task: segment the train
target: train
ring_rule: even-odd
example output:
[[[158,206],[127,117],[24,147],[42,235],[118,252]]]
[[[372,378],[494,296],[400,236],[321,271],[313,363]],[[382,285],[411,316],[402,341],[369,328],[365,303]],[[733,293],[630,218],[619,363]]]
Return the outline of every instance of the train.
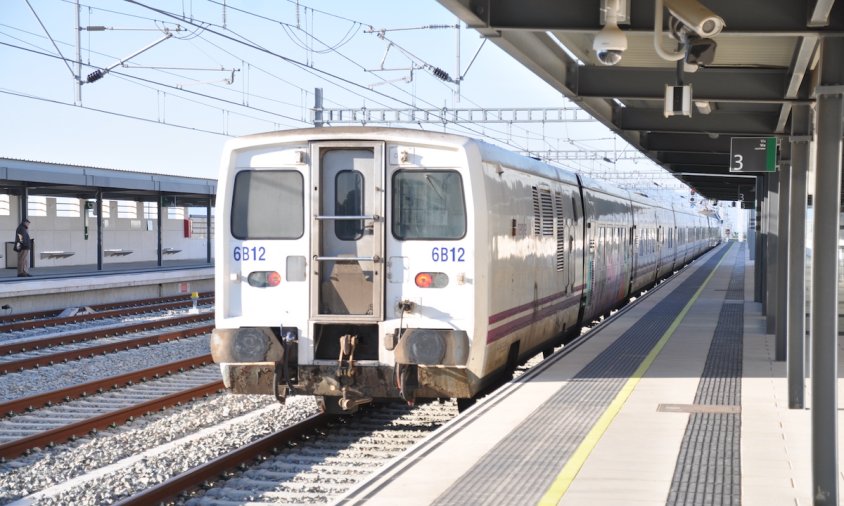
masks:
[[[309,128],[272,132],[231,139],[224,147],[218,182],[215,231],[215,327],[211,339],[212,357],[219,365],[225,386],[234,393],[274,395],[281,403],[290,395],[316,395],[327,412],[348,413],[369,402],[455,398],[461,408],[528,358],[570,341],[588,325],[692,261],[719,242],[719,220],[683,206],[622,189],[467,136],[406,129],[362,126]]]

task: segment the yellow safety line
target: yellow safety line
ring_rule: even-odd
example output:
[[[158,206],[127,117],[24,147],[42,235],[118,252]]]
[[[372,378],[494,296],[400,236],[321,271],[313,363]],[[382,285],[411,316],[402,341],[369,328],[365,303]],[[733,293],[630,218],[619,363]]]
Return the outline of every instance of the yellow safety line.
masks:
[[[628,380],[572,455],[539,502],[539,506],[550,506],[557,505],[567,491],[576,476],[614,418],[620,411],[627,399],[675,331],[729,252],[729,248],[708,277],[675,319],[651,351]]]

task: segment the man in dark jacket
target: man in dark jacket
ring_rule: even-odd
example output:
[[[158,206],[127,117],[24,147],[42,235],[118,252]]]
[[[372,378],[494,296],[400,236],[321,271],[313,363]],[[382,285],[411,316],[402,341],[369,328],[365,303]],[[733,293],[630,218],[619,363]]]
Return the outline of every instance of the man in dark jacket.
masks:
[[[28,228],[30,223],[28,219],[24,219],[18,227],[16,231],[15,242],[15,249],[18,253],[17,266],[17,277],[31,277],[31,275],[28,271],[29,269],[29,265],[31,245],[31,239],[29,235]]]

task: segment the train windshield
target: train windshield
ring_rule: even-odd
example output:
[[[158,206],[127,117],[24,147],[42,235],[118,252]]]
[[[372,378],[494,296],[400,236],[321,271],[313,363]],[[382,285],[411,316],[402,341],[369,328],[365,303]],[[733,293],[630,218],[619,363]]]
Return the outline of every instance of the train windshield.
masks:
[[[235,178],[231,210],[231,232],[234,237],[240,239],[297,239],[304,234],[304,181],[300,172],[288,170],[246,170],[238,173]]]
[[[392,232],[398,240],[460,239],[466,234],[466,216],[464,196],[461,175],[456,171],[447,170],[435,171],[413,171],[397,171],[392,180],[393,210]]]

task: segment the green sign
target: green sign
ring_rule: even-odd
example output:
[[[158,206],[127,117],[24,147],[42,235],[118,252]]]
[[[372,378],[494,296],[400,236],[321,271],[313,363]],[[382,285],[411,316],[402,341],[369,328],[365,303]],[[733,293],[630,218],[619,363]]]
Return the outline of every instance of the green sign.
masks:
[[[777,167],[777,142],[776,137],[733,137],[731,141],[730,166],[729,168],[730,172],[742,173],[749,172],[775,172]]]

